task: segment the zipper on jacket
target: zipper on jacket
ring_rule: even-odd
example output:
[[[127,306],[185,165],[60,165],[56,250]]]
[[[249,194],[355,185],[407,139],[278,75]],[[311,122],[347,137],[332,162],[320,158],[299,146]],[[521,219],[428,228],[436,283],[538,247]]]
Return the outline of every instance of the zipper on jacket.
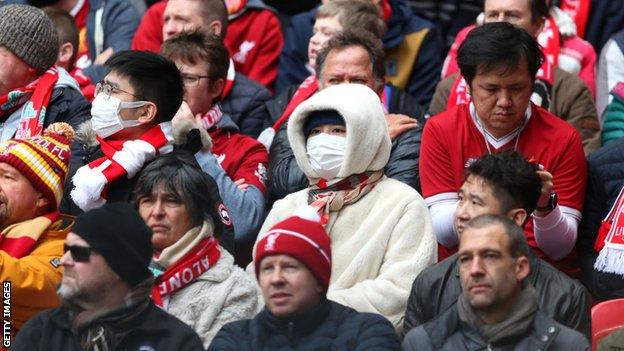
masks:
[[[288,335],[290,342],[292,348],[293,346],[293,349],[295,345],[294,334],[294,322],[292,321],[291,320],[288,324]]]

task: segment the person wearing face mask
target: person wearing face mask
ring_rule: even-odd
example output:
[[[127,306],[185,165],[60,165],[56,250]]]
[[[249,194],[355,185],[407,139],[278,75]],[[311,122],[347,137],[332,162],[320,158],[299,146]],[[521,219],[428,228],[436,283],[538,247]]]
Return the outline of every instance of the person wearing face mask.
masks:
[[[308,178],[309,186],[276,202],[261,229],[256,244],[264,238],[269,228],[292,214],[294,209],[306,205],[314,206],[321,218],[321,223],[331,238],[333,265],[327,298],[361,312],[379,313],[389,319],[396,328],[401,324],[411,283],[422,269],[436,261],[436,241],[424,200],[414,189],[407,185],[384,175],[384,168],[389,159],[391,144],[380,98],[373,90],[363,84],[340,84],[323,89],[301,104],[294,112],[288,123],[288,137],[299,166]]]
[[[154,53],[135,51],[123,51],[113,55],[104,65],[111,71],[104,79],[96,85],[95,98],[92,104],[91,121],[79,126],[77,133],[77,139],[87,153],[80,168],[70,170],[71,182],[71,191],[66,192],[62,210],[66,213],[75,214],[102,206],[105,202],[130,202],[137,174],[158,155],[173,151],[174,140],[171,124],[171,120],[182,103],[183,85],[180,73],[173,62]]]

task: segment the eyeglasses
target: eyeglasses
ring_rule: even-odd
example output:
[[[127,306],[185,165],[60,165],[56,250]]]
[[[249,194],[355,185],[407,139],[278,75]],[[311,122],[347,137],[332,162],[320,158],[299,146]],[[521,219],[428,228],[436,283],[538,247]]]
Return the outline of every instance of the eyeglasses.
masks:
[[[209,76],[205,76],[188,74],[181,74],[182,80],[184,85],[188,87],[196,87],[201,79],[210,79],[210,77]]]
[[[82,246],[75,246],[65,244],[64,247],[64,252],[65,252],[69,251],[72,257],[73,261],[78,262],[87,262],[89,261],[92,250],[90,247]]]
[[[142,100],[139,96],[113,86],[110,82],[104,80],[97,83],[95,89],[95,94],[96,96],[100,94],[100,93],[104,93],[104,97],[108,99],[110,96],[112,92],[120,92],[125,93],[134,97],[137,99]]]

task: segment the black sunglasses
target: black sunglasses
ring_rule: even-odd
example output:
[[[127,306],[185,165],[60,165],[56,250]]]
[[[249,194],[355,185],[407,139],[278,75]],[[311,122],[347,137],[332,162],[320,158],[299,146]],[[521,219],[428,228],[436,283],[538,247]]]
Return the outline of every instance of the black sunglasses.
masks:
[[[91,254],[92,250],[90,247],[82,246],[72,246],[65,244],[64,247],[64,252],[65,252],[69,251],[72,257],[72,259],[76,262],[88,262]]]

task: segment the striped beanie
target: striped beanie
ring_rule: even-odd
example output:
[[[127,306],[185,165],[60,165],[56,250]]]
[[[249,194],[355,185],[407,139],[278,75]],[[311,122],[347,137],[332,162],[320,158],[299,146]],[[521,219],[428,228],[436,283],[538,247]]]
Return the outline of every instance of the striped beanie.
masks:
[[[309,269],[323,287],[326,293],[328,288],[331,274],[331,239],[320,223],[320,218],[316,210],[309,205],[296,210],[292,216],[274,225],[256,245],[254,262],[256,277],[259,276],[261,260],[268,256],[282,254],[290,256],[298,260]]]
[[[37,136],[27,140],[10,139],[0,144],[0,162],[6,163],[17,169],[29,180],[33,187],[50,200],[50,210],[53,211],[57,209],[63,196],[64,185],[69,166],[70,152],[70,145],[74,138],[74,131],[68,123],[53,123],[44,131],[42,136]]]

